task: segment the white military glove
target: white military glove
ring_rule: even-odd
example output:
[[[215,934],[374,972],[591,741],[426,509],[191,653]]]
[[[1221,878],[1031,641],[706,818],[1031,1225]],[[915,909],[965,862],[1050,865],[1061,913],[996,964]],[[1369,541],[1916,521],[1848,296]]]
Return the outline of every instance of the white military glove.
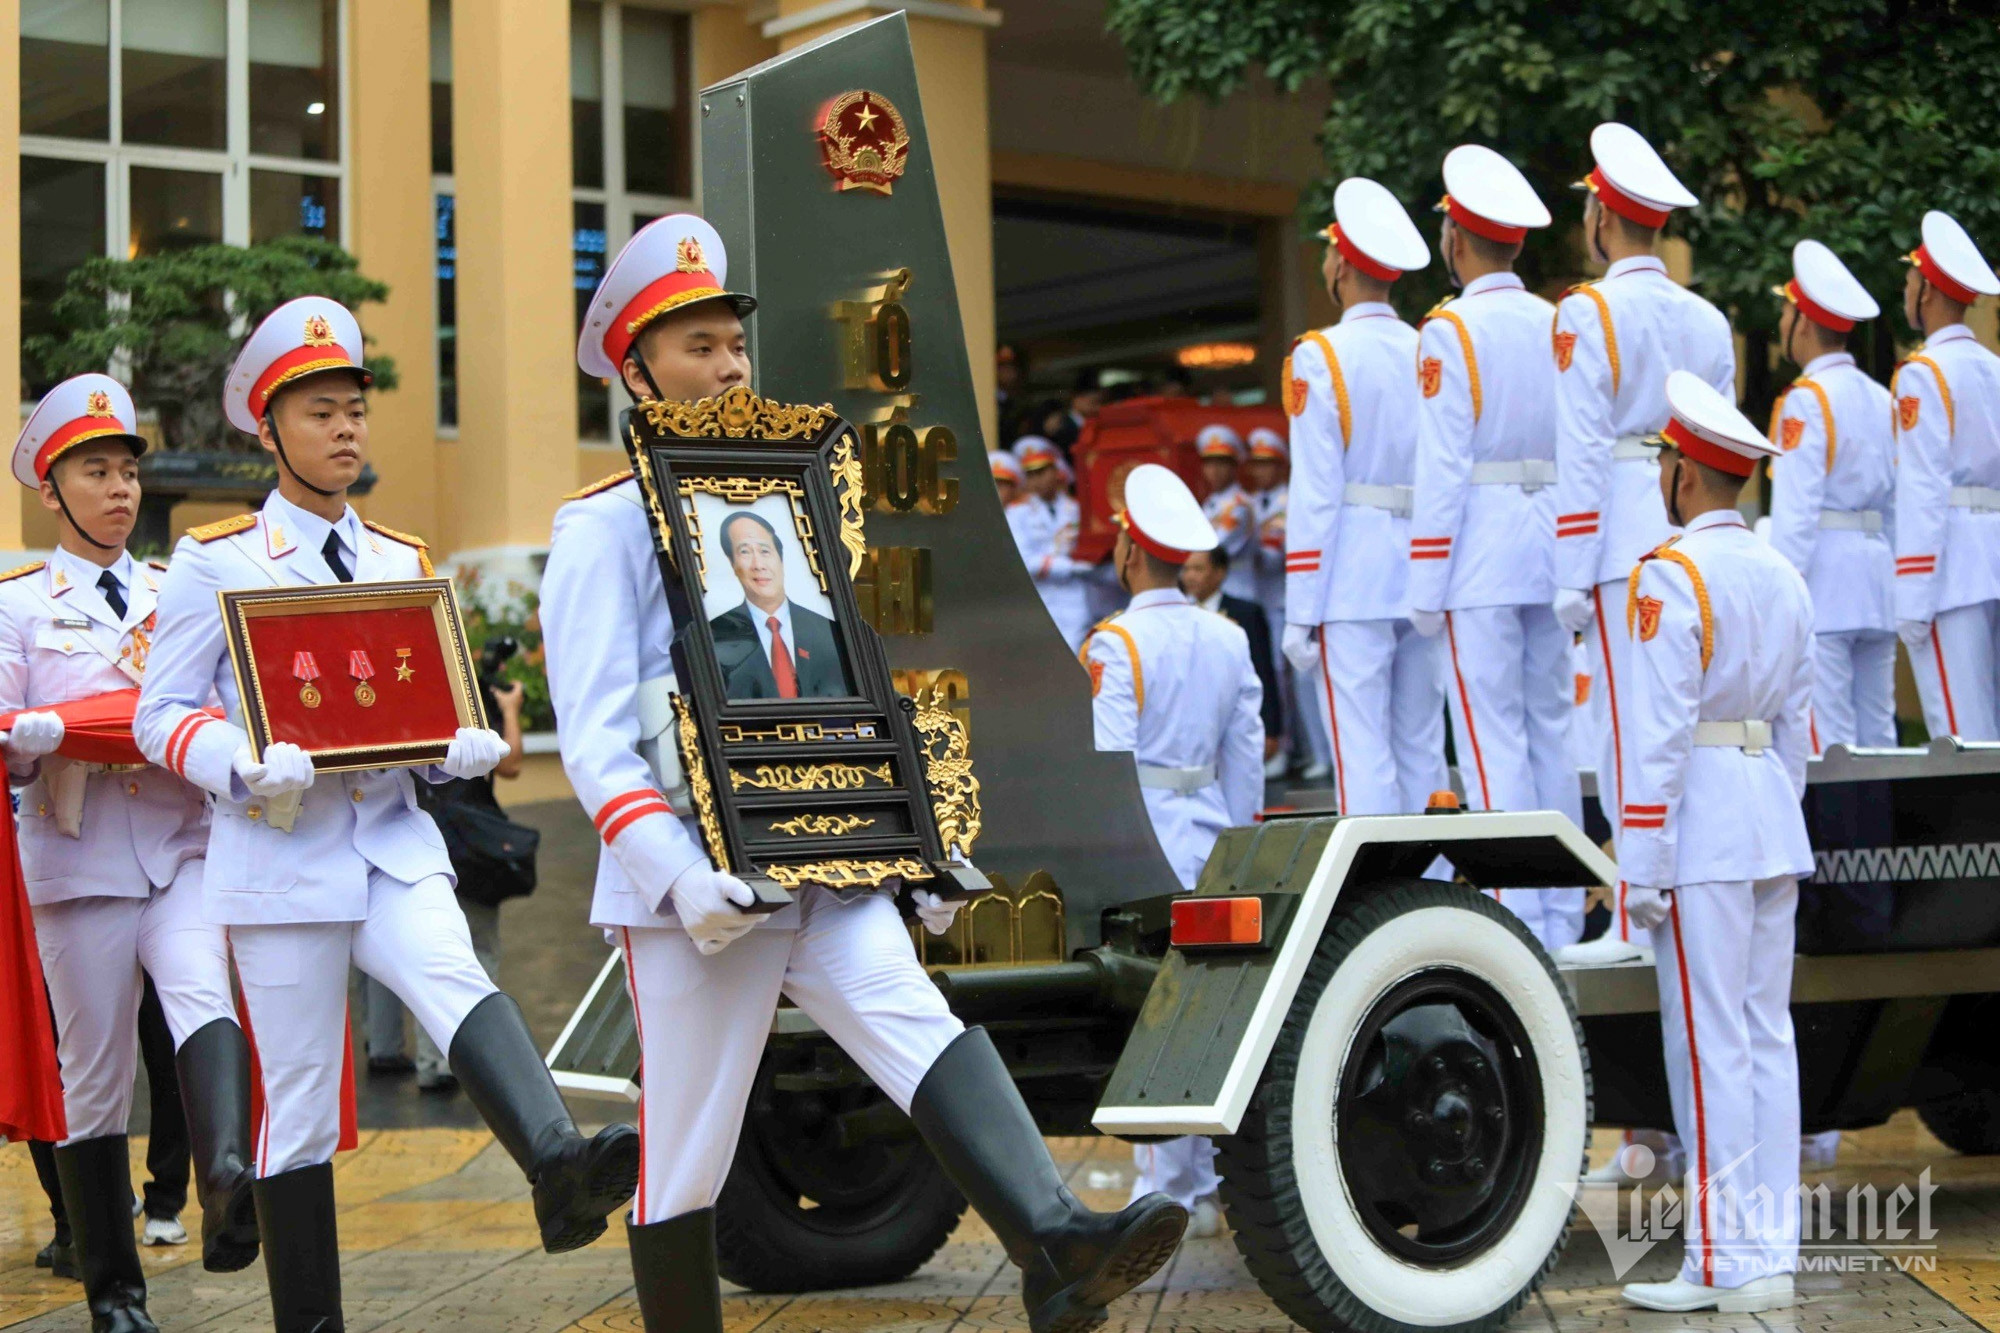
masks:
[[[315,773],[311,757],[295,743],[277,742],[265,748],[261,763],[254,760],[248,743],[240,745],[232,759],[232,768],[254,795],[267,798],[306,790],[313,785]]]
[[[717,870],[705,859],[685,869],[669,888],[669,895],[679,920],[703,955],[715,954],[757,925],[757,917],[740,910],[754,904],[754,892],[738,878]]]
[[[1564,588],[1557,591],[1553,605],[1553,612],[1564,629],[1575,636],[1586,633],[1590,628],[1595,618],[1593,599],[1589,591]]]
[[[17,716],[13,729],[0,734],[12,760],[23,763],[30,763],[56,751],[65,737],[65,724],[60,716],[51,712],[26,712]]]
[[[1296,669],[1302,672],[1311,672],[1321,664],[1315,627],[1288,623],[1284,627],[1281,645],[1282,653]]]
[[[1413,610],[1408,613],[1412,626],[1419,635],[1426,638],[1434,638],[1444,630],[1446,621],[1446,613],[1439,611]]]
[[[466,779],[480,777],[492,771],[507,754],[510,748],[498,733],[486,729],[463,727],[457,730],[439,767],[453,778]]]
[[[1625,894],[1625,909],[1628,920],[1635,925],[1648,930],[1658,927],[1668,919],[1671,909],[1671,891],[1627,883]]]
[[[1897,634],[1908,647],[1913,650],[1923,647],[1928,641],[1932,632],[1932,621],[1918,621],[1902,620],[1897,623]]]
[[[934,936],[941,936],[949,930],[961,905],[960,900],[947,900],[937,893],[921,889],[911,889],[911,896],[917,915],[928,932]]]

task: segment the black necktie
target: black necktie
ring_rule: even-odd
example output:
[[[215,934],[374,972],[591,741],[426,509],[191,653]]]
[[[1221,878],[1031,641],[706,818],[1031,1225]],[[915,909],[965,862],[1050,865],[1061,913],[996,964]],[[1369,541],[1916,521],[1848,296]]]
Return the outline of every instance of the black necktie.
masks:
[[[330,530],[322,549],[323,558],[338,579],[344,583],[352,582],[353,576],[342,557],[342,547],[337,532]]]
[[[112,571],[105,569],[96,583],[115,617],[122,621],[126,614],[128,605],[121,583]]]

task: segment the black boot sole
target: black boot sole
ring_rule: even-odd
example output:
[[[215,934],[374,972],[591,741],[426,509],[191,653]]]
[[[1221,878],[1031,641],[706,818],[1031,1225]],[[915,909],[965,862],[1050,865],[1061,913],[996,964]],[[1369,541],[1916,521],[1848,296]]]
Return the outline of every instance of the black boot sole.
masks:
[[[1094,1271],[1063,1289],[1031,1314],[1030,1326],[1034,1333],[1082,1333],[1105,1322],[1107,1304],[1144,1283],[1166,1265],[1178,1248],[1188,1226],[1188,1211],[1170,1200],[1165,1200],[1139,1218],[1107,1253]]]
[[[558,1213],[539,1224],[545,1253],[559,1254],[585,1247],[605,1234],[608,1216],[629,1201],[636,1191],[640,1172],[640,1139],[633,1126],[618,1124],[604,1129],[589,1142],[582,1186]]]
[[[246,1170],[230,1193],[218,1224],[212,1225],[206,1212],[203,1218],[203,1269],[210,1272],[235,1272],[246,1268],[258,1258],[261,1240],[257,1222],[252,1174]]]

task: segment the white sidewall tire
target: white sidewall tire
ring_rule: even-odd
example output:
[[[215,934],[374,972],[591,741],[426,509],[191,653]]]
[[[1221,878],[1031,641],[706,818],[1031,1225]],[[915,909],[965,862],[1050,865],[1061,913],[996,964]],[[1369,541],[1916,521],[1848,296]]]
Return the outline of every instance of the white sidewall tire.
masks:
[[[1542,1273],[1563,1238],[1587,1141],[1588,1080],[1567,997],[1540,954],[1504,923],[1465,907],[1426,906],[1395,917],[1365,936],[1338,965],[1314,1006],[1301,1048],[1293,1087],[1291,1126],[1297,1184],[1313,1239],[1336,1278],[1358,1301],[1385,1319],[1424,1328],[1467,1324],[1506,1306]],[[1413,1264],[1384,1250],[1364,1225],[1347,1191],[1334,1137],[1334,1101],[1357,1027],[1378,1000],[1406,977],[1433,968],[1455,968],[1485,981],[1508,1002],[1534,1046],[1545,1116],[1540,1156],[1520,1210],[1504,1237],[1459,1265],[1440,1269]]]

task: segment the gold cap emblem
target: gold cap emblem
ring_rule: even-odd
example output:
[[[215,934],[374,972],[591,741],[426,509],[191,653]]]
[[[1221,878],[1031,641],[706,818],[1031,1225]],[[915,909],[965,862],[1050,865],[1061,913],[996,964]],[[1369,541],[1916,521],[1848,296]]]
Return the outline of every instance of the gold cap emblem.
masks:
[[[324,316],[316,313],[307,318],[304,328],[304,345],[314,347],[322,347],[334,345],[334,337],[329,323]]]
[[[115,412],[108,393],[102,390],[93,390],[88,394],[86,402],[86,416],[102,418],[115,418]]]
[[[699,241],[695,236],[690,235],[682,237],[677,246],[676,272],[704,272],[708,270],[703,250]]]

